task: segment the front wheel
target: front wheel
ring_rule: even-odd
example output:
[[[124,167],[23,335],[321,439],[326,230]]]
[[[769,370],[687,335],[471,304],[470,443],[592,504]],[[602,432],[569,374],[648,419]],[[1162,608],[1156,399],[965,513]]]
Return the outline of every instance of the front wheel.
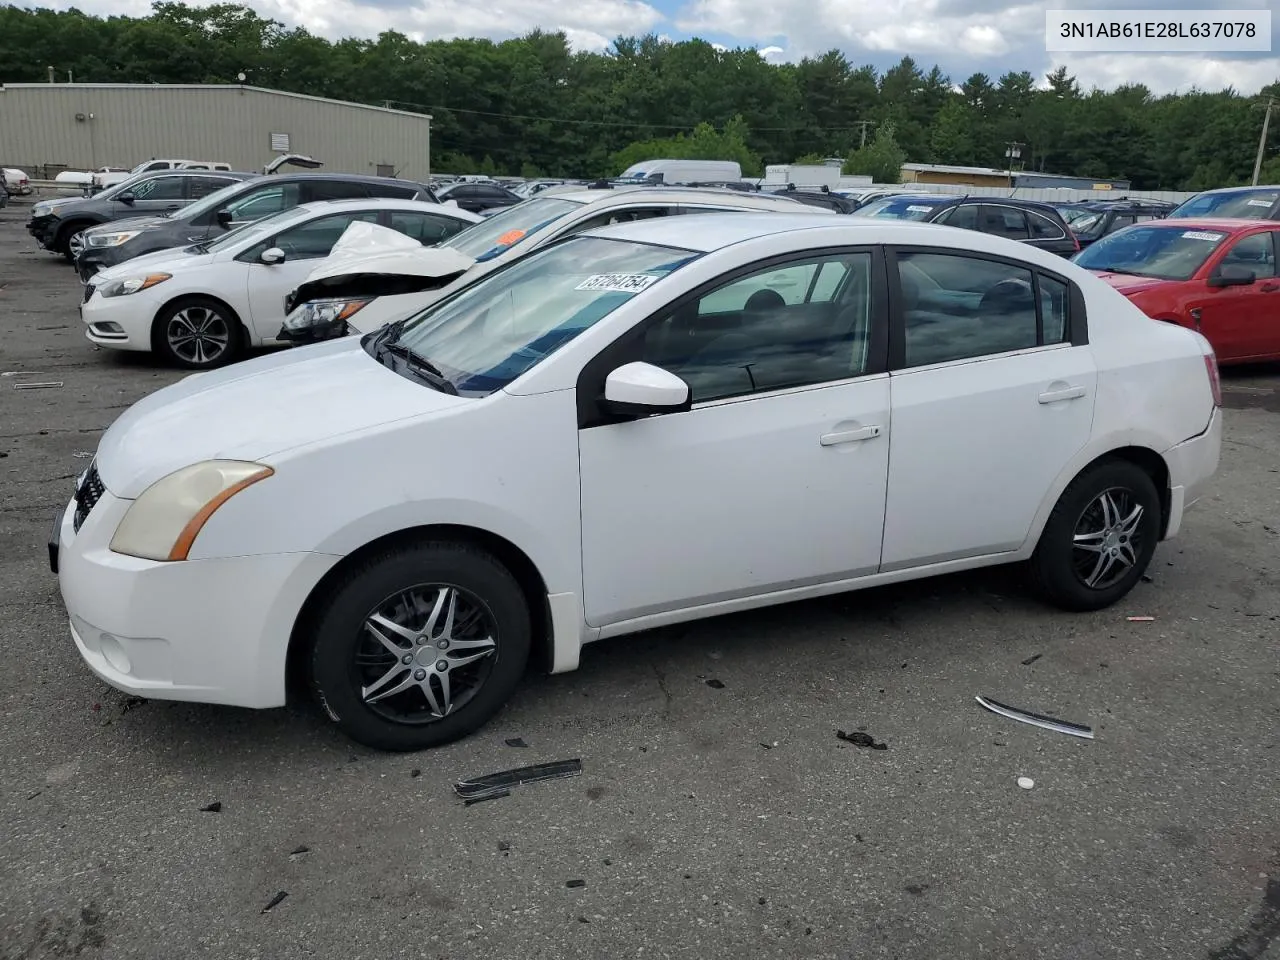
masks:
[[[410,751],[441,745],[466,736],[486,723],[512,694],[527,664],[531,641],[531,618],[524,594],[512,574],[490,554],[466,544],[434,542],[390,549],[350,570],[329,592],[330,598],[314,619],[311,667],[312,688],[323,709],[351,739],[379,750]]]
[[[227,306],[211,298],[193,297],[173,303],[161,310],[153,325],[153,347],[171,364],[194,370],[207,370],[222,366],[237,358],[243,346],[240,324]]]
[[[1067,487],[1048,519],[1030,563],[1031,577],[1044,598],[1061,608],[1074,611],[1098,610],[1116,603],[1132,589],[1149,565],[1161,532],[1161,499],[1152,478],[1138,466],[1125,460],[1108,460],[1088,468]]]

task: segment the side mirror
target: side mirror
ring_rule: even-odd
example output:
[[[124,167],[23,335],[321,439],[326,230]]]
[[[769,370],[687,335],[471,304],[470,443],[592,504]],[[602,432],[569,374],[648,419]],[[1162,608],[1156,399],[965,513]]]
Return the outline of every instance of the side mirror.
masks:
[[[131,205],[136,202],[135,194],[131,191],[123,191],[116,197],[120,202]]]
[[[226,210],[221,210],[217,212],[216,217],[217,222],[224,227],[228,227],[233,221],[233,217],[230,211]]]
[[[1212,287],[1225,287],[1250,285],[1255,282],[1256,276],[1254,272],[1243,267],[1229,264],[1221,266],[1208,280],[1208,285]]]
[[[631,362],[613,370],[606,379],[602,405],[607,413],[624,417],[645,417],[656,414],[687,411],[691,406],[691,388],[683,379],[659,367],[643,362]]]
[[[272,247],[263,251],[260,257],[261,262],[265,264],[272,265],[280,263],[285,261],[286,257],[285,251],[277,247]]]

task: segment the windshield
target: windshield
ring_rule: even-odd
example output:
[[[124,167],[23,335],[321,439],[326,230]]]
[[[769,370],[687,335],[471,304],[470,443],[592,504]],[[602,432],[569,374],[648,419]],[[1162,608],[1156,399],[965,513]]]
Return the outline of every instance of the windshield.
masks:
[[[853,212],[857,216],[917,220],[924,220],[941,204],[949,202],[949,198],[889,197],[868,204]]]
[[[478,261],[484,261],[504,252],[537,232],[558,218],[582,206],[581,202],[551,197],[535,197],[510,206],[478,223],[466,228],[442,242],[440,246],[451,248]]]
[[[1170,228],[1166,226],[1132,226],[1113,233],[1092,244],[1073,258],[1078,265],[1090,270],[1121,273],[1167,280],[1187,280],[1194,275],[1229,234],[1218,231]]]
[[[1101,232],[1105,219],[1105,213],[1093,212],[1087,212],[1083,215],[1077,216],[1068,221],[1072,230],[1077,236],[1090,237]]]
[[[409,320],[400,335],[387,345],[410,350],[417,360],[431,363],[463,395],[485,395],[501,389],[638,293],[700,255],[689,250],[594,237],[575,237],[518,259],[506,267],[478,280]],[[380,347],[375,334],[368,347],[375,351]]]
[[[181,215],[184,220],[197,219],[209,211],[220,208],[231,197],[249,181],[238,181],[212,193],[200,200],[186,207],[181,211]]]
[[[1256,189],[1224,193],[1204,193],[1191,197],[1168,214],[1169,218],[1203,217],[1207,216],[1246,219],[1266,219],[1271,208],[1280,197],[1280,187],[1270,186]]]
[[[205,252],[214,253],[227,248],[251,237],[259,239],[294,221],[303,219],[314,212],[301,207],[294,207],[268,217],[242,225],[220,236],[212,242],[197,245]]]
[[[1090,210],[1086,208],[1077,206],[1063,206],[1055,208],[1069,226],[1077,221],[1096,215],[1096,211]]]

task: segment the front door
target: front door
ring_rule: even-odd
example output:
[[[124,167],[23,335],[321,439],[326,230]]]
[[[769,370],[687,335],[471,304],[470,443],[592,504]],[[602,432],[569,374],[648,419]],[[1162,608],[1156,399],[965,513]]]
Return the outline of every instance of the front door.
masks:
[[[1089,347],[1071,345],[1071,322],[1067,283],[994,258],[900,248],[894,256],[902,300],[902,329],[891,358],[892,431],[882,572],[1014,550],[1023,545],[1046,492],[1091,436],[1097,374]]]
[[[378,211],[337,213],[314,219],[286,230],[258,244],[239,257],[250,265],[247,276],[247,294],[251,316],[248,321],[257,340],[275,340],[285,318],[284,300],[289,293],[305,281],[321,259],[327,257],[339,238],[353,221],[378,222]],[[281,262],[268,264],[261,261],[262,252],[273,247],[283,251],[286,258]]]
[[[1250,271],[1256,276],[1254,284],[1225,287],[1210,287],[1202,281],[1196,281],[1204,288],[1190,305],[1200,310],[1199,329],[1212,344],[1220,361],[1238,361],[1274,356],[1280,352],[1280,281],[1277,277],[1276,231],[1263,231],[1240,238],[1229,247],[1214,268],[1215,273],[1225,265]]]
[[[865,249],[790,260],[736,276],[705,295],[641,326],[618,356],[622,362],[642,359],[682,376],[692,386],[692,410],[627,422],[584,422],[579,434],[582,504],[584,600],[587,622],[599,627],[654,614],[871,574],[879,567],[889,443],[889,381],[883,370],[884,293],[873,279],[873,254]],[[599,394],[605,369],[598,384],[585,374],[579,389]]]
[[[113,201],[112,207],[115,218],[139,216],[164,216],[183,207],[187,202],[184,178],[180,176],[163,176],[138,183],[128,191],[133,195],[134,201],[128,204]]]

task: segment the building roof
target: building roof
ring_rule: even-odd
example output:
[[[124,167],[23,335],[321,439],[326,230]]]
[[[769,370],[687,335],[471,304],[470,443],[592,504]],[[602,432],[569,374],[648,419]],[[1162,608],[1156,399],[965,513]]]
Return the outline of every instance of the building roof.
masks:
[[[925,172],[1008,177],[1014,174],[1010,171],[990,168],[939,164],[903,163],[902,169],[917,172]]]
[[[419,119],[433,120],[433,115],[393,109],[355,102],[313,96],[243,84],[136,84],[114,83],[2,83],[0,87],[0,95],[9,90],[63,90],[68,89],[91,90],[115,90],[152,91],[159,90],[242,91],[357,108]]]

